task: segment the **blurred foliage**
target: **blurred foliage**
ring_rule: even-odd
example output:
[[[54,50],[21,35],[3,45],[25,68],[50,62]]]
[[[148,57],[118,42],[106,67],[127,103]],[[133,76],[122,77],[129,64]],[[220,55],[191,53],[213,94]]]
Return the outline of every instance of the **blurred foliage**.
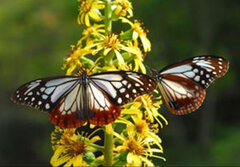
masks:
[[[164,111],[169,121],[169,126],[165,127],[160,133],[164,140],[163,146],[167,160],[166,165],[239,165],[240,137],[240,117],[239,106],[240,92],[239,88],[240,56],[239,38],[240,32],[240,1],[234,0],[227,1],[223,0],[184,0],[180,1],[172,0],[135,0],[133,3],[135,11],[135,18],[143,20],[145,27],[150,31],[149,36],[152,43],[152,51],[147,58],[146,63],[154,68],[159,69],[170,63],[196,55],[207,54],[214,54],[228,58],[230,62],[230,69],[226,76],[218,80],[207,91],[207,96],[203,106],[197,111],[184,117],[176,117]],[[1,74],[0,89],[0,131],[1,135],[0,142],[0,165],[7,164],[48,164],[51,153],[50,142],[50,133],[53,127],[48,120],[47,115],[29,108],[16,106],[10,102],[9,98],[14,89],[25,82],[37,78],[54,75],[65,74],[60,69],[64,58],[70,50],[70,45],[74,43],[80,38],[81,29],[76,23],[78,12],[76,0],[50,1],[28,0],[17,1],[9,0],[0,0],[0,70]]]

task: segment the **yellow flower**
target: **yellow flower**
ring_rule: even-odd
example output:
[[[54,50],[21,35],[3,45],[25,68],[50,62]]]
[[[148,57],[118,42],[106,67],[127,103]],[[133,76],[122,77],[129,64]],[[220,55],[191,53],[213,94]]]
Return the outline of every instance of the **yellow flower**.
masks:
[[[139,68],[144,74],[146,73],[146,69],[143,63],[145,56],[145,55],[138,46],[137,41],[136,43],[135,41],[134,46],[132,46],[132,43],[129,43],[128,45],[134,48],[136,52],[136,54],[132,54],[134,62],[134,69],[132,70],[136,71],[139,71]]]
[[[154,165],[149,159],[148,161],[148,157],[153,157],[165,160],[163,157],[157,155],[153,155],[157,153],[162,153],[162,149],[156,148],[151,148],[151,143],[153,142],[153,138],[149,137],[138,136],[132,130],[130,134],[129,131],[127,131],[128,133],[127,137],[123,135],[120,135],[116,133],[114,135],[123,142],[123,144],[119,146],[114,150],[118,152],[119,153],[123,153],[124,151],[128,151],[127,157],[126,158],[127,162],[127,166],[141,166],[145,165],[150,166],[154,166]]]
[[[121,70],[128,71],[132,69],[130,67],[126,65],[119,68],[115,65],[114,64],[110,66],[106,66],[102,67],[102,71],[117,71]]]
[[[152,138],[152,142],[158,146],[161,151],[163,151],[163,149],[161,145],[161,139],[155,134],[156,132],[156,128],[158,128],[158,124],[155,123],[155,124],[152,123],[147,121],[147,120],[143,118],[143,114],[141,112],[137,111],[138,114],[136,114],[131,117],[133,121],[132,123],[130,120],[123,118],[121,118],[115,122],[117,123],[121,123],[126,124],[126,129],[129,134],[133,133],[137,135],[137,136],[148,137]]]
[[[64,69],[68,68],[67,69],[66,75],[71,75],[74,70],[78,67],[81,67],[83,65],[81,61],[80,62],[80,57],[82,57],[88,54],[92,53],[92,49],[82,48],[80,46],[77,48],[72,50],[68,57],[65,60],[65,62],[63,66],[63,70]]]
[[[112,54],[113,54],[117,57],[118,63],[120,67],[123,66],[123,67],[126,66],[125,62],[120,52],[120,51],[124,51],[130,53],[135,54],[137,53],[135,48],[126,45],[122,43],[123,42],[119,39],[119,35],[112,33],[113,34],[109,34],[106,36],[102,36],[100,40],[96,40],[95,44],[93,44],[87,47],[93,49],[95,46],[96,48],[92,54],[94,55],[98,53],[103,50],[103,55],[106,56],[111,53]]]
[[[82,43],[82,41],[86,40],[85,46],[86,44],[86,46],[92,44],[92,43],[95,38],[99,38],[101,35],[105,34],[104,24],[95,24],[92,26],[90,26],[83,30],[82,35],[83,37],[79,40],[77,45],[81,45]]]
[[[142,73],[146,73],[146,69],[143,63],[143,60],[145,56],[143,54],[141,50],[137,47],[136,48],[138,49],[136,49],[138,53],[134,55],[134,63],[135,67],[134,65],[134,71],[139,71],[137,70],[141,69]]]
[[[122,110],[121,111],[121,115],[127,114],[128,115],[134,115],[140,113],[141,113],[141,112],[140,108],[142,104],[141,102],[134,101],[130,103],[124,105]]]
[[[160,118],[164,121],[166,125],[168,124],[167,120],[158,112],[158,108],[159,109],[161,104],[162,104],[161,96],[159,95],[156,97],[155,97],[152,95],[145,94],[137,98],[136,101],[141,102],[142,106],[142,107],[145,111],[146,119],[148,119],[151,121],[149,122],[154,122],[154,118],[160,125],[162,129],[163,126],[160,120],[158,119]]]
[[[127,0],[115,0],[113,3],[115,6],[116,4],[115,8],[114,13],[119,16],[123,16],[123,17],[127,15],[128,14],[127,18],[128,17],[129,18],[133,16],[133,12],[132,10],[133,8],[131,2],[130,2]]]
[[[102,15],[100,11],[100,9],[103,9],[105,7],[103,2],[100,0],[80,0],[81,4],[79,6],[79,10],[78,23],[81,24],[86,24],[86,26],[90,26],[90,18],[96,21],[101,21],[102,19]]]
[[[75,129],[64,129],[56,128],[56,130],[52,132],[51,137],[53,148],[54,153],[50,161],[51,165],[54,166],[61,166],[59,165],[69,166],[73,165],[74,166],[89,166],[87,162],[84,160],[84,156],[90,153],[96,152],[96,148],[92,146],[94,145],[92,144],[101,139],[99,138],[101,137],[97,136],[91,137],[96,131],[91,134],[88,136],[83,136],[78,133],[75,132]]]
[[[132,33],[132,39],[136,42],[139,37],[141,41],[144,49],[144,52],[148,52],[151,51],[151,44],[148,38],[147,39],[147,35],[148,31],[143,27],[143,24],[136,20],[134,20],[134,23],[133,23],[127,19],[122,17],[121,16],[122,22],[127,23],[131,26],[133,32]]]

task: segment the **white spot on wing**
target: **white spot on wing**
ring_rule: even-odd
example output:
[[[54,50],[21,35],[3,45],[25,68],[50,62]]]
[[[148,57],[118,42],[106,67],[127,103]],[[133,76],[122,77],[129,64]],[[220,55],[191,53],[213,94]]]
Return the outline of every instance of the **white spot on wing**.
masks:
[[[184,87],[179,84],[176,82],[175,82],[168,80],[165,79],[166,84],[170,87],[176,92],[180,93],[181,94],[187,94],[186,88],[185,90]]]
[[[30,96],[33,95],[33,92],[30,92],[26,95]]]
[[[128,81],[124,80],[121,82],[125,85],[128,83],[126,82]]]
[[[140,87],[140,84],[139,83],[135,83],[136,88],[137,87]]]
[[[192,70],[192,66],[188,65],[183,65],[176,67],[166,70],[160,73],[162,74],[177,73],[181,73],[187,71]]]
[[[92,76],[91,75],[91,79],[95,78],[100,79],[110,80],[113,81],[113,80],[118,81],[122,80],[122,76],[117,74],[101,74]]]
[[[122,93],[123,93],[127,90],[124,88],[122,88],[119,90],[121,94]]]
[[[144,83],[136,77],[131,75],[128,75],[128,77],[132,79],[138,83],[141,83],[139,84],[144,85]]]
[[[65,100],[65,110],[69,110],[69,109],[72,105],[77,96],[77,95],[79,88],[79,83],[67,96]]]
[[[121,104],[122,102],[122,98],[119,97],[118,99],[118,103]]]
[[[72,112],[76,112],[77,105],[75,101],[71,109]]]
[[[69,82],[59,86],[56,88],[51,96],[51,102],[53,102],[53,103],[57,101],[57,99],[69,90],[76,82],[77,81],[71,81],[73,82]]]
[[[45,89],[45,87],[41,87],[40,90],[42,93]]]
[[[50,94],[52,93],[55,88],[56,87],[49,87],[51,88],[47,88],[45,91],[45,93],[49,95]]]
[[[191,71],[184,73],[187,77],[192,78],[195,76],[195,73]]]
[[[112,84],[109,83],[111,82],[95,79],[92,80],[101,88],[114,98],[116,97],[117,93],[115,89],[112,85]],[[118,82],[113,82],[115,83],[119,83],[119,86],[122,84]]]
[[[49,103],[46,103],[45,108],[47,109],[51,108],[50,107]]]
[[[101,106],[105,106],[105,103],[104,98],[105,98],[102,92],[100,91],[94,86],[90,83],[91,84],[89,84],[92,90],[92,94],[93,93],[95,98],[97,101]]]
[[[193,71],[196,73],[200,72],[199,71],[196,67]]]
[[[60,111],[63,111],[64,109],[64,103],[62,103],[60,107]]]
[[[32,83],[29,85],[29,90],[28,88],[24,94],[25,95],[33,89],[37,87],[39,84],[40,83],[34,83],[36,82]]]
[[[211,63],[207,61],[203,60],[200,60],[195,64],[203,68],[208,69],[215,69],[215,67],[211,65]]]
[[[56,79],[49,81],[45,84],[46,87],[55,86],[59,85],[72,80],[77,78],[59,78],[61,79]]]
[[[112,82],[113,85],[118,89],[122,87],[122,86],[121,82]]]
[[[194,79],[197,83],[198,82],[200,81],[200,76],[197,75]]]
[[[43,100],[44,99],[47,99],[48,97],[48,96],[44,94],[45,95],[42,95]]]

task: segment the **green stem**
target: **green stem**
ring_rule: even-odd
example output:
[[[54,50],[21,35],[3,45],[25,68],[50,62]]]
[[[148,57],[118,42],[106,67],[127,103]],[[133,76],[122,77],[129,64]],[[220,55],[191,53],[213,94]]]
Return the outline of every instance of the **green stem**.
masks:
[[[102,146],[97,145],[95,144],[91,144],[91,146],[95,148],[99,151],[103,152],[104,151],[104,147]]]
[[[108,167],[113,165],[113,136],[112,125],[110,124],[105,126],[104,143],[104,166]],[[106,35],[108,35],[112,30],[112,17],[111,0],[105,0],[105,7],[104,16],[104,20]],[[109,65],[111,64],[110,62],[112,61],[105,61],[105,65]]]
[[[105,5],[104,18],[105,16],[104,21],[106,34],[110,33],[112,29],[112,18],[111,20],[112,15],[111,2],[111,0],[105,0]]]
[[[104,166],[108,167],[111,166],[112,166],[113,162],[113,141],[112,126],[111,124],[105,126],[106,130],[105,128],[104,144]]]

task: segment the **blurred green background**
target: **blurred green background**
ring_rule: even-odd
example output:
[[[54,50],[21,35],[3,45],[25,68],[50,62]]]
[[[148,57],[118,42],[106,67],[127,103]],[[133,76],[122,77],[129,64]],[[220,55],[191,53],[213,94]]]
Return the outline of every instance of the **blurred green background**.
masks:
[[[168,119],[169,125],[160,130],[159,134],[163,140],[164,155],[167,159],[167,163],[156,159],[156,164],[167,166],[207,166],[211,165],[218,166],[240,166],[240,114],[239,107],[240,93],[239,78],[240,66],[240,0],[180,0],[136,0],[133,2],[135,18],[143,21],[145,26],[149,31],[149,37],[152,43],[152,52],[146,57],[146,63],[159,70],[170,63],[187,58],[203,54],[214,54],[226,57],[230,62],[230,69],[226,76],[216,81],[207,91],[207,95],[203,106],[197,111],[191,114],[179,117],[169,114],[163,105],[160,112]],[[0,123],[0,165],[12,164],[20,164],[31,165],[48,164],[52,153],[50,141],[50,134],[54,126],[49,122],[47,114],[29,108],[16,105],[11,102],[9,97],[18,86],[32,79],[65,73],[60,69],[64,59],[70,50],[70,45],[75,44],[80,37],[82,29],[77,23],[78,8],[76,0],[47,1],[37,0],[0,0],[0,7]]]

